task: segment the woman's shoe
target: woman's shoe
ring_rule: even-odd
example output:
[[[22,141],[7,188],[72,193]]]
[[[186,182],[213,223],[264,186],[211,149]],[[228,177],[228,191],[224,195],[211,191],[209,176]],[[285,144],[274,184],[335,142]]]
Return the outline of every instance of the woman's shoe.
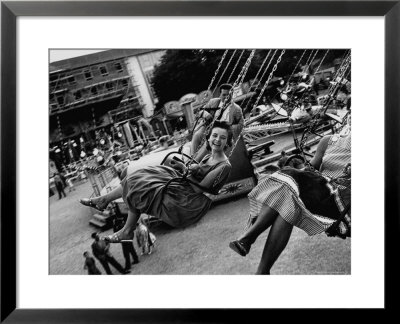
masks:
[[[101,211],[101,212],[105,210],[105,208],[103,208],[93,202],[91,198],[83,198],[78,201],[82,204],[82,205],[97,209],[97,210]]]
[[[110,243],[124,243],[129,242],[133,243],[133,236],[132,239],[121,239],[120,235],[118,233],[114,233],[114,234],[104,237],[104,240]]]
[[[244,257],[245,256],[248,254],[250,249],[245,247],[245,245],[241,242],[238,240],[236,240],[229,243],[229,247],[234,251],[240,255]]]

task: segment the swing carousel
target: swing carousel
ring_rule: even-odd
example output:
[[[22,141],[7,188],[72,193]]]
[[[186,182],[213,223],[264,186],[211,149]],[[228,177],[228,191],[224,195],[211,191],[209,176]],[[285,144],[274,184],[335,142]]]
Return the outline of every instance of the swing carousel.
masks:
[[[347,82],[347,78],[350,72],[350,52],[345,53],[341,64],[327,90],[327,94],[318,98],[313,94],[313,85],[304,78],[305,71],[295,74],[299,66],[302,65],[309,68],[314,63],[319,50],[304,50],[289,78],[280,83],[280,87],[273,98],[263,103],[266,108],[257,115],[250,116],[244,120],[244,126],[236,138],[227,155],[232,165],[232,170],[227,182],[219,192],[207,193],[214,202],[249,193],[255,186],[259,177],[271,170],[276,170],[275,163],[281,156],[281,151],[288,155],[285,165],[290,165],[296,158],[309,166],[310,147],[317,144],[322,137],[327,134],[340,132],[345,125],[350,112],[343,113],[336,108],[337,96],[341,87]],[[204,142],[220,112],[230,105],[235,98],[234,90],[242,85],[256,50],[251,50],[243,66],[234,80],[228,98],[222,106],[216,110],[211,121],[207,126],[200,144],[195,152],[190,152],[190,143],[183,143],[145,155],[134,161],[130,161],[127,166],[128,173],[149,165],[170,165],[172,160],[176,160],[188,165],[192,163],[198,163],[196,155]],[[277,49],[268,51],[250,87],[260,89],[258,93],[253,93],[243,101],[242,111],[252,111],[256,110],[263,98],[286,51]],[[237,50],[233,50],[229,60],[221,74],[221,69],[229,51],[227,49],[222,56],[217,68],[207,89],[200,94],[198,100],[203,106],[214,94],[232,62]],[[195,114],[194,120],[190,121],[189,138],[204,117],[205,109],[201,107]],[[114,178],[106,184],[102,190],[106,192],[120,183],[118,178]],[[232,80],[240,60],[246,52],[242,50],[239,57],[231,71],[228,81]],[[120,198],[114,205],[120,212],[124,213],[128,210]],[[314,74],[318,72],[329,50],[326,50],[319,62]],[[180,178],[172,181],[188,181],[186,173]],[[191,111],[193,117],[193,108],[191,104],[182,107]],[[306,54],[310,51],[306,62],[302,61]],[[256,96],[255,101],[248,98]]]

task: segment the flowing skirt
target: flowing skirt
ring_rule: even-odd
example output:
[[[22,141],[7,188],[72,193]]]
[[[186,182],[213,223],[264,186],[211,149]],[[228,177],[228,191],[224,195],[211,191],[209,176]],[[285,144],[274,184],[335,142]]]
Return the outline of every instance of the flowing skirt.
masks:
[[[250,205],[250,218],[257,217],[263,205],[266,205],[278,212],[281,217],[291,224],[304,230],[309,235],[313,235],[321,233],[327,230],[340,216],[342,212],[350,202],[350,194],[351,186],[350,179],[342,178],[332,181],[328,178],[320,174],[310,171],[304,171],[291,168],[285,168],[265,178],[248,194]],[[350,215],[349,211],[345,218],[339,225],[339,231],[342,236],[350,235],[350,228],[351,226]]]
[[[181,177],[181,173],[169,166],[159,166],[150,166],[136,171],[129,175],[122,181],[123,193],[123,199],[129,208],[140,213],[145,213],[156,217],[173,227],[186,227],[200,220],[206,214],[209,209],[211,204],[211,200],[201,193],[196,193],[190,184],[186,182],[171,182],[166,190],[162,190],[170,179]]]

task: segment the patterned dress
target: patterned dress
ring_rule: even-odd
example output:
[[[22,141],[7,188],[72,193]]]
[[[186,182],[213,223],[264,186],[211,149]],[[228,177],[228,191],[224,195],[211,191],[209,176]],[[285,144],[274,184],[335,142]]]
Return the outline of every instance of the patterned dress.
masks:
[[[170,179],[182,177],[182,174],[172,167],[162,165],[158,166],[151,166],[140,169],[130,174],[122,180],[123,196],[123,200],[131,210],[135,210],[140,213],[145,213],[156,217],[173,227],[185,227],[194,223],[204,216],[209,209],[212,201],[207,196],[202,193],[197,193],[187,181],[179,182],[172,182],[168,185],[167,190],[163,190],[166,184]],[[203,179],[211,172],[218,174],[213,184],[209,189],[213,192],[217,192],[221,189],[228,178],[231,168],[229,161],[221,162],[212,166],[207,164],[210,154],[199,163],[199,168],[193,177],[199,182]]]
[[[345,207],[350,204],[351,179],[344,171],[346,166],[351,162],[351,135],[344,137],[334,135],[330,139],[321,164],[320,173],[299,170],[292,168],[285,168],[263,179],[248,195],[250,203],[250,218],[257,217],[263,205],[267,205],[276,211],[289,223],[304,230],[309,235],[319,234],[327,230],[340,216]],[[344,219],[340,224],[339,228],[341,236],[350,236],[350,211]]]

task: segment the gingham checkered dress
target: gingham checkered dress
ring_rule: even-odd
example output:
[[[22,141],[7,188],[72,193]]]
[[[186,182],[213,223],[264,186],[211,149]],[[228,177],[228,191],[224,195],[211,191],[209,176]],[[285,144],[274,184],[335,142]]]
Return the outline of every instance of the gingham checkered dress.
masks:
[[[344,137],[333,135],[329,141],[320,169],[321,176],[314,172],[297,170],[290,168],[284,169],[266,177],[249,193],[250,209],[250,217],[257,217],[263,205],[267,205],[279,213],[281,217],[291,224],[302,229],[309,235],[313,235],[321,233],[331,226],[350,201],[351,179],[343,175],[343,170],[351,160],[351,135]],[[346,215],[346,221],[340,224],[340,232],[350,231],[350,215]],[[340,177],[336,182],[329,182],[329,177]]]

